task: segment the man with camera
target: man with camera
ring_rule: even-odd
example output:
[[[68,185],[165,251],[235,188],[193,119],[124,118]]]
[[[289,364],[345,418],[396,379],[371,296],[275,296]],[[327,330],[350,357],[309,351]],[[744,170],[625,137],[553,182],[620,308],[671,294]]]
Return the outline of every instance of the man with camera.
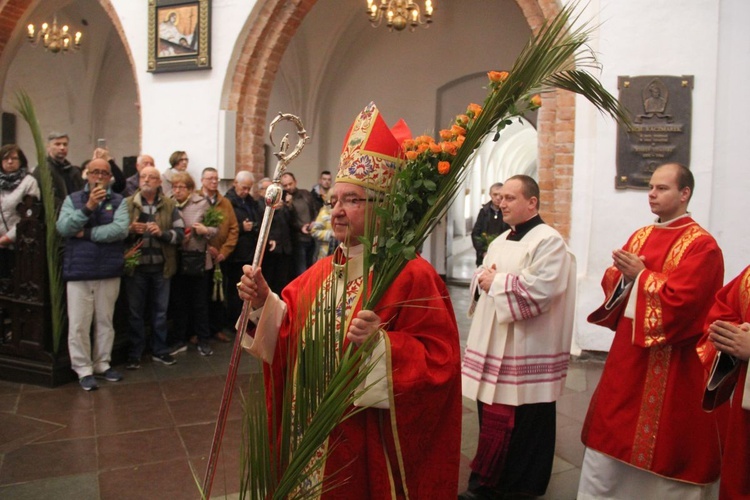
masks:
[[[87,391],[98,389],[95,376],[114,382],[122,379],[121,374],[110,367],[111,352],[114,338],[113,317],[115,303],[118,298],[124,263],[124,240],[128,234],[129,217],[122,195],[110,191],[109,182],[112,175],[109,163],[98,157],[89,163],[87,183],[82,190],[73,192],[65,198],[55,227],[65,240],[62,275],[66,283],[69,326],[68,344],[72,369],[77,373],[81,387]],[[93,355],[90,335],[92,320],[94,321]]]

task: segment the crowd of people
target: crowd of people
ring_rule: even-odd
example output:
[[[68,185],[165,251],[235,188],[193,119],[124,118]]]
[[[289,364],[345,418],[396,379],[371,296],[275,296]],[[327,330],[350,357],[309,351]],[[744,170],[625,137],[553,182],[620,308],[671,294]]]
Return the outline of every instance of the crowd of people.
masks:
[[[253,262],[265,206],[263,197],[272,180],[264,177],[256,186],[254,174],[240,170],[225,194],[219,192],[219,171],[211,167],[202,169],[199,186],[188,171],[189,158],[185,151],[175,151],[169,158],[170,166],[162,175],[149,154],[138,155],[133,176],[126,177],[106,148],[97,147],[90,158],[79,167],[68,162],[69,136],[56,132],[48,135],[46,164],[51,176],[55,208],[58,212],[56,228],[64,240],[62,274],[66,289],[68,316],[68,348],[72,366],[83,390],[97,389],[97,379],[120,381],[124,376],[110,366],[114,334],[113,315],[121,290],[127,300],[129,350],[126,370],[138,369],[145,352],[156,362],[169,366],[177,362],[175,357],[193,345],[202,356],[211,356],[213,341],[231,341],[235,322],[243,305],[232,285],[242,276],[242,265]],[[276,208],[265,253],[273,289],[278,292],[316,260],[319,246],[327,253],[331,239],[330,217],[317,218],[331,185],[331,175],[326,170],[315,187],[315,194],[297,187],[293,173],[287,171],[280,180],[286,189],[284,203]],[[41,168],[32,169],[19,146],[11,144],[1,148],[2,168],[0,175],[0,278],[10,278],[14,267],[16,226],[20,219],[17,208],[27,195],[41,200]]]
[[[421,256],[409,262],[373,312],[361,308],[363,243],[367,204],[383,195],[400,159],[399,143],[371,103],[350,128],[334,186],[327,170],[312,191],[300,189],[289,171],[280,178],[285,196],[272,221],[262,269],[251,266],[265,206],[264,193],[273,180],[239,171],[227,193],[221,195],[217,170],[203,168],[199,188],[187,170],[188,158],[184,150],[173,153],[168,171],[161,175],[148,155],[138,156],[136,175],[126,179],[105,149],[97,149],[83,171],[67,162],[67,136],[50,134],[47,159],[60,212],[56,228],[65,239],[63,277],[67,282],[70,360],[84,390],[96,389],[98,377],[117,382],[123,376],[110,366],[113,310],[123,276],[129,309],[130,354],[126,368],[137,369],[146,350],[146,310],[151,309],[150,356],[168,366],[194,342],[200,355],[211,355],[210,341],[238,316],[244,300],[250,302],[252,330],[240,332],[244,347],[267,364],[266,375],[278,400],[285,397],[289,346],[316,321],[314,305],[334,292],[346,305],[335,310],[336,331],[347,332],[340,342],[357,346],[375,336],[374,378],[354,403],[360,408],[334,429],[325,467],[317,471],[319,481],[340,474],[353,478],[347,496],[456,497],[460,456],[462,395],[477,402],[480,430],[468,488],[458,499],[483,499],[544,495],[550,480],[555,447],[556,403],[564,389],[570,355],[576,292],[576,260],[561,235],[540,217],[540,188],[533,178],[520,174],[490,187],[491,200],[483,207],[472,235],[479,266],[470,287],[472,322],[462,360],[453,309],[444,284]],[[746,375],[750,351],[750,267],[723,289],[723,255],[715,239],[692,219],[687,207],[696,186],[691,171],[671,162],[653,171],[647,199],[657,221],[636,231],[613,256],[601,282],[606,300],[587,320],[616,332],[599,384],[591,400],[582,435],[585,448],[578,498],[744,498],[750,496],[750,382]],[[24,195],[41,196],[21,149],[13,145],[2,147],[0,248],[4,272],[14,240],[15,206]],[[272,425],[282,425],[272,410],[270,406]],[[89,336],[93,320],[95,334],[92,348]]]

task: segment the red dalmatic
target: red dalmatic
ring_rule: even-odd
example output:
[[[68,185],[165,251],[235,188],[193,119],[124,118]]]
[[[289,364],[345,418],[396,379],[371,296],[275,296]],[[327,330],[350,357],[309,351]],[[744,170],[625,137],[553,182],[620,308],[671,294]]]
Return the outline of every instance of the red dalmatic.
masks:
[[[612,299],[622,275],[614,266],[607,270],[602,282],[607,302],[588,317],[590,322],[611,328],[616,332],[600,382],[592,398],[582,433],[582,440],[586,446],[633,466],[665,477],[698,484],[712,483],[719,478],[720,448],[718,415],[705,413],[701,406],[703,370],[695,348],[715,293],[721,287],[724,271],[722,254],[714,238],[686,215],[669,224],[642,228],[632,235],[624,249],[644,258],[645,268],[618,302]]]

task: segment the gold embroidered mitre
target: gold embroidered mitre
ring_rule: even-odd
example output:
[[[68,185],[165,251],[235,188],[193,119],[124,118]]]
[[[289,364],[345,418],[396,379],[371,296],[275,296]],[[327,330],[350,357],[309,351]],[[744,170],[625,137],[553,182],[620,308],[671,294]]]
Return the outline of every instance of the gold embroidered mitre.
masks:
[[[400,145],[402,137],[407,138],[410,134],[404,122],[400,120],[393,130],[389,129],[375,104],[371,102],[357,117],[349,130],[345,139],[338,170],[335,181],[354,184],[381,192],[388,191],[395,173],[404,164],[404,155]]]

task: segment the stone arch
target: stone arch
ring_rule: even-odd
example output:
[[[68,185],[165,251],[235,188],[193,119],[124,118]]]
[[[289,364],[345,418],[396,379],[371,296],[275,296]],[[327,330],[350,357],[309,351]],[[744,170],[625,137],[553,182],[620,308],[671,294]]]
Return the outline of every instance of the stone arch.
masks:
[[[236,165],[252,165],[253,172],[262,173],[265,160],[263,144],[269,100],[281,56],[306,15],[317,0],[258,0],[251,14],[245,39],[234,57],[235,66],[228,71],[231,76],[225,102],[226,109],[237,111],[236,142],[238,146]],[[568,238],[570,232],[573,164],[575,101],[574,94],[559,91],[543,96],[543,105],[539,112],[537,127],[539,136],[539,181],[543,203],[542,217]],[[544,20],[555,16],[562,9],[559,0],[516,0],[532,31],[537,33]]]
[[[36,0],[0,0],[0,62],[2,62],[12,37],[19,23],[25,20],[27,12],[38,4]],[[122,43],[126,57],[129,63],[137,99],[140,103],[140,88],[138,84],[135,61],[128,42],[120,19],[110,0],[96,0],[105,12]],[[138,112],[139,116],[138,123],[139,127],[138,138],[142,136],[142,123],[140,117],[140,108]],[[4,88],[5,80],[5,75],[0,73],[0,89]]]

